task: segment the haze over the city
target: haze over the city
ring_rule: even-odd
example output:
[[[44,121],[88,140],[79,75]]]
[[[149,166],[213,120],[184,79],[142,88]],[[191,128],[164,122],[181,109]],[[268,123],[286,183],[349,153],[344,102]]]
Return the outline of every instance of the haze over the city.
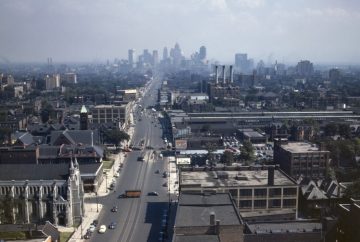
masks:
[[[46,58],[51,56],[55,62],[68,61],[88,61],[127,57],[127,49],[134,48],[139,54],[144,49],[158,49],[161,53],[164,46],[173,47],[177,41],[187,57],[202,45],[207,47],[209,59],[214,59],[226,62],[233,62],[235,52],[243,52],[258,60],[270,61],[295,62],[301,59],[308,59],[316,63],[359,63],[360,49],[357,45],[360,41],[360,0],[320,0],[316,1],[294,0],[176,0],[106,0],[102,1],[86,0],[73,1],[69,0],[57,1],[35,0],[1,0],[0,5],[0,62],[8,61],[13,62],[46,61]]]

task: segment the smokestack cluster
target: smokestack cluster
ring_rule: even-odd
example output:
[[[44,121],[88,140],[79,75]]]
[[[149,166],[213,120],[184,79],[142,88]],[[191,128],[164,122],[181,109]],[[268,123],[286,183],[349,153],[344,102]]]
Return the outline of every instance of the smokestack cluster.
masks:
[[[234,82],[233,77],[233,67],[231,64],[229,67],[229,76],[227,80],[226,77],[226,67],[224,64],[222,67],[222,82],[224,85],[229,83],[232,84]],[[219,84],[219,67],[221,66],[215,65],[215,83],[218,84]]]

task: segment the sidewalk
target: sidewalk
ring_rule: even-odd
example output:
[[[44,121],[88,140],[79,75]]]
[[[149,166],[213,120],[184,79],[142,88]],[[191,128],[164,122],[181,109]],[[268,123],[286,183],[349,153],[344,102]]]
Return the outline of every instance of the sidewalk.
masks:
[[[68,241],[71,242],[79,242],[86,240],[80,238],[85,235],[87,230],[92,222],[97,219],[100,213],[102,208],[102,204],[92,203],[88,203],[84,202],[84,214],[81,225],[75,229],[75,231],[71,237]],[[112,168],[108,170],[106,174],[103,176],[107,176],[107,183],[105,177],[102,181],[99,187],[97,194],[98,197],[102,197],[108,195],[111,190],[107,189],[106,185],[109,187],[113,179],[116,181],[117,178],[113,177],[119,168],[120,164],[124,163],[126,153],[121,152],[114,155],[115,160]],[[73,232],[74,228],[63,227],[59,227],[59,231],[64,232]],[[130,138],[129,142],[131,142],[134,132],[134,127],[129,127],[128,132]],[[96,193],[85,193],[84,198],[92,197],[96,197]],[[130,118],[133,124],[133,117],[132,112]],[[122,172],[119,172],[120,177]]]

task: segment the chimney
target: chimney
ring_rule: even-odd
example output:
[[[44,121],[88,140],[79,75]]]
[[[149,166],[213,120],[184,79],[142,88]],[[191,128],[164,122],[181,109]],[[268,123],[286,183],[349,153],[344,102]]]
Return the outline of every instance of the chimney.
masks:
[[[226,77],[225,70],[225,66],[224,64],[222,68],[223,70],[223,84],[226,84]]]
[[[268,167],[268,186],[273,186],[274,184],[274,174],[275,166],[271,165],[269,166]]]
[[[231,85],[233,82],[233,67],[234,66],[230,65],[230,79],[229,77],[230,80]]]
[[[216,220],[215,231],[214,231],[216,235],[219,235],[220,233],[220,220]]]
[[[217,85],[218,83],[218,67],[219,66],[215,65],[215,70],[216,76],[215,79]]]
[[[212,212],[210,214],[210,226],[215,226],[215,214],[216,213]]]

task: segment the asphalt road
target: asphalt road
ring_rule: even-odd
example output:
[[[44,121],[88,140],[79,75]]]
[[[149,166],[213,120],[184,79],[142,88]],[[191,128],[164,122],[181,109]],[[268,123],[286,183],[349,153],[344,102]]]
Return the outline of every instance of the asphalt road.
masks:
[[[103,208],[99,216],[99,223],[98,227],[103,224],[107,226],[112,222],[117,222],[116,229],[108,229],[104,234],[100,234],[96,231],[92,236],[90,241],[99,241],[103,242],[118,241],[130,242],[153,241],[164,241],[161,232],[163,231],[166,217],[162,215],[167,212],[169,199],[167,187],[162,186],[168,180],[162,177],[162,172],[166,170],[167,165],[159,156],[160,151],[159,148],[165,146],[162,137],[162,131],[156,117],[156,113],[146,107],[155,105],[157,96],[157,90],[160,85],[159,81],[152,81],[145,92],[144,96],[139,103],[144,109],[141,114],[141,108],[138,107],[134,114],[136,122],[132,143],[137,145],[144,139],[144,149],[133,151],[128,154],[123,167],[117,180],[114,191],[109,191],[109,196],[98,198],[98,202],[103,204]],[[129,189],[140,189],[142,193],[140,198],[118,198],[119,195]],[[148,196],[147,194],[153,191],[158,192],[159,196]],[[145,157],[144,163],[136,160],[141,155]],[[111,212],[112,206],[118,206],[118,212]],[[146,149],[145,146],[151,146],[155,149]],[[90,202],[96,202],[95,197]],[[159,174],[156,174],[156,170],[160,170]]]

